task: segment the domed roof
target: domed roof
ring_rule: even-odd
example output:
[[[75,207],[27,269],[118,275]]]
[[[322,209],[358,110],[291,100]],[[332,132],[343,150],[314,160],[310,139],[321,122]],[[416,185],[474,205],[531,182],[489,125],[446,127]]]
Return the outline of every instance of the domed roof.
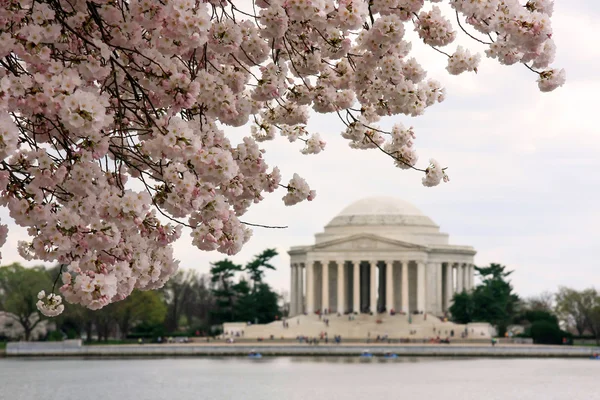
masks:
[[[387,226],[417,226],[438,227],[435,223],[414,205],[401,199],[390,197],[369,197],[357,201],[344,208],[342,211],[327,224],[326,228],[340,227],[345,226],[364,226],[368,225]]]
[[[369,197],[357,201],[344,208],[337,216],[361,216],[384,215],[389,216],[394,215],[417,216],[424,216],[424,214],[415,206],[401,199],[392,197],[385,197]]]

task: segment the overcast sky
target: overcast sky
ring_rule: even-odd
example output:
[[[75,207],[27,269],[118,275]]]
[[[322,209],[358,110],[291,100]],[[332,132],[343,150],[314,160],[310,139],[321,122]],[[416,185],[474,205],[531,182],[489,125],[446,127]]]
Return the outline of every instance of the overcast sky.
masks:
[[[277,271],[267,273],[267,280],[278,289],[289,289],[289,258],[286,253],[290,246],[312,244],[316,233],[347,205],[365,196],[395,196],[411,202],[433,219],[450,237],[451,244],[470,245],[477,249],[476,265],[500,262],[515,271],[512,279],[518,294],[529,296],[564,285],[582,288],[600,284],[600,258],[593,250],[599,248],[600,142],[598,135],[597,96],[600,91],[600,47],[597,42],[599,36],[600,4],[591,0],[557,0],[553,20],[554,38],[558,48],[555,66],[567,69],[567,84],[551,93],[539,93],[534,74],[521,65],[506,67],[484,57],[478,73],[452,77],[445,72],[446,58],[420,44],[415,44],[413,54],[429,72],[429,76],[441,81],[447,87],[447,100],[430,108],[418,119],[401,116],[386,119],[382,126],[390,127],[395,121],[414,126],[417,136],[416,144],[422,168],[432,156],[448,167],[451,182],[434,188],[422,187],[420,173],[396,169],[391,159],[376,150],[363,151],[351,150],[340,136],[342,124],[335,115],[315,115],[309,127],[328,141],[325,153],[309,156],[300,155],[300,144],[290,144],[283,137],[264,145],[269,164],[279,166],[286,181],[295,171],[307,179],[312,188],[317,190],[317,199],[287,208],[282,203],[283,190],[270,195],[242,219],[249,222],[290,226],[285,230],[256,229],[252,239],[233,260],[244,263],[265,248],[276,247],[280,254],[275,260]],[[175,247],[182,267],[208,272],[210,262],[225,258],[221,253],[206,253],[192,247],[187,234]],[[10,224],[9,240],[2,250],[2,264],[20,260],[15,243],[25,237],[25,231]],[[471,42],[460,40],[473,50],[481,50]],[[232,141],[240,141],[241,133],[234,131]],[[7,211],[1,210],[2,222],[8,222]]]

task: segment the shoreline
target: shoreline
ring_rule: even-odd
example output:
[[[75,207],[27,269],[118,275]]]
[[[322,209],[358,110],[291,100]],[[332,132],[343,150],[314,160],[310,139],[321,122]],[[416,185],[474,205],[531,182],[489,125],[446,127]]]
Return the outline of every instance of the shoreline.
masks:
[[[453,345],[423,344],[368,344],[317,345],[297,344],[287,344],[283,345],[269,344],[177,344],[107,345],[75,346],[62,346],[60,341],[51,346],[26,346],[31,344],[20,342],[12,346],[8,346],[4,354],[0,353],[0,357],[13,358],[49,357],[56,358],[137,358],[160,357],[247,357],[251,351],[259,352],[264,357],[357,357],[367,349],[376,359],[387,353],[392,353],[400,357],[458,357],[481,358],[590,358],[592,354],[600,352],[600,348],[596,347],[529,345],[483,345],[457,344]]]

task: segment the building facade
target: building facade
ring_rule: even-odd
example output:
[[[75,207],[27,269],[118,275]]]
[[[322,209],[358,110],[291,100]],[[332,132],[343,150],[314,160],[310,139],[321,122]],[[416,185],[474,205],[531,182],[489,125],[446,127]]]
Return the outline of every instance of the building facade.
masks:
[[[443,314],[450,308],[453,293],[472,290],[474,276],[473,259],[476,252],[471,246],[450,245],[448,234],[440,232],[439,226],[412,204],[399,199],[386,197],[372,197],[357,201],[344,209],[326,225],[323,232],[315,234],[315,245],[292,247],[289,251],[291,268],[290,315],[321,313],[375,313],[390,312]]]

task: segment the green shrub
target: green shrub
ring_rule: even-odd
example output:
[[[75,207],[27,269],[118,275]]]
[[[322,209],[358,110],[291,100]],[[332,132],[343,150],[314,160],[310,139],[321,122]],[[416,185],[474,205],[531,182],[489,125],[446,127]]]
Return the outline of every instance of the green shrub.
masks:
[[[63,341],[64,336],[62,332],[58,331],[54,330],[56,331],[51,331],[47,333],[46,340],[49,341]]]
[[[554,323],[547,320],[540,320],[533,323],[530,328],[530,334],[535,344],[563,344],[563,337],[565,337],[566,332],[561,331],[558,325]]]

